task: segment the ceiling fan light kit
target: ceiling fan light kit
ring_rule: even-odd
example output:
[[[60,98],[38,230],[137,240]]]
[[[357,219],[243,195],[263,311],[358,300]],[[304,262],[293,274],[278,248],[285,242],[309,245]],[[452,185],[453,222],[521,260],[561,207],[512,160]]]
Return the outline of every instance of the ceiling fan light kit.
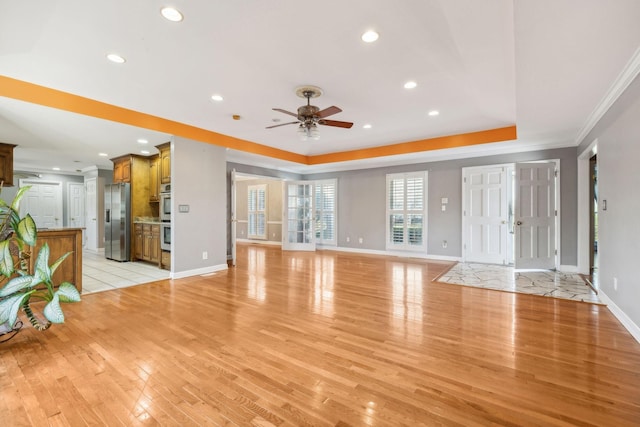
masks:
[[[313,86],[300,86],[295,90],[296,95],[307,100],[307,104],[302,106],[297,109],[297,114],[289,111],[277,108],[272,110],[296,117],[297,121],[279,124],[267,127],[267,129],[293,124],[298,124],[298,133],[303,140],[311,139],[318,140],[320,136],[318,126],[316,125],[321,125],[346,128],[351,128],[354,123],[331,120],[325,120],[325,117],[341,112],[342,110],[336,106],[332,106],[325,109],[321,110],[316,106],[310,104],[310,99],[318,97],[324,92],[319,87]]]

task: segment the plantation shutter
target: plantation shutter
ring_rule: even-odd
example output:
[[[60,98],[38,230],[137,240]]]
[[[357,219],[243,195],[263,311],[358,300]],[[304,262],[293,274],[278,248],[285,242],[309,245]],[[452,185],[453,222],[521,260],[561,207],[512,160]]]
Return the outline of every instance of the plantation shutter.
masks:
[[[337,180],[332,180],[316,181],[315,190],[315,235],[317,243],[325,245],[335,245],[337,240],[336,234],[336,194]]]
[[[424,227],[426,223],[426,172],[416,172],[418,173],[394,174],[387,175],[387,216],[388,220],[387,237],[387,250],[401,250],[422,251],[426,250],[426,235]]]
[[[252,185],[248,186],[248,234],[247,238],[262,239],[266,239],[266,208],[267,186],[263,184],[261,185]]]

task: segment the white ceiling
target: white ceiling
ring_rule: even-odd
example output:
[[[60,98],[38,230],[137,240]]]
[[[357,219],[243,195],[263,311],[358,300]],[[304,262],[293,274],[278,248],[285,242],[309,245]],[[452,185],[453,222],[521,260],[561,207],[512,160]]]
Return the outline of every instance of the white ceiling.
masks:
[[[175,0],[170,3],[185,14],[183,23],[166,22],[158,12],[165,2],[152,0],[89,2],[85,0],[51,0],[44,2],[0,0],[0,75],[18,79],[299,154],[312,155],[351,150],[517,125],[517,141],[310,167],[230,150],[228,160],[294,171],[321,171],[423,161],[436,158],[577,145],[605,104],[621,73],[632,73],[640,44],[640,3],[636,0],[405,0],[398,2],[375,0],[325,0],[320,4],[296,0],[262,1]],[[15,152],[15,169],[46,171],[56,166],[69,173],[91,166],[111,167],[110,161],[97,155],[102,151],[113,157],[142,149],[136,139],[147,138],[152,146],[167,141],[170,135],[58,110],[5,97],[0,86],[0,141],[19,145]],[[293,111],[305,102],[294,93],[299,85],[317,85],[325,92],[312,103],[322,109],[335,104],[344,111],[329,118],[355,122],[352,129],[322,127],[319,141],[300,141],[294,125],[268,129],[278,119],[285,123],[294,118],[271,110],[275,107]],[[371,45],[360,41],[360,35],[369,28],[378,31],[381,39]],[[128,59],[124,65],[111,64],[104,55],[114,51]],[[413,91],[402,88],[409,79],[419,83]],[[211,94],[222,94],[224,102],[211,101]],[[437,118],[426,115],[432,109],[441,111]]]

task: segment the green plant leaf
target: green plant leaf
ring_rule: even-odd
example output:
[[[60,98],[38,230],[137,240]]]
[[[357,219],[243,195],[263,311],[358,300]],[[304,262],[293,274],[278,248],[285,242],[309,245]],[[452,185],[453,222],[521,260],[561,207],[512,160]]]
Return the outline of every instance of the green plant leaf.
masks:
[[[11,295],[17,292],[30,286],[32,282],[32,278],[28,276],[18,276],[20,277],[15,277],[10,280],[0,291],[0,297],[6,297]]]
[[[64,314],[60,306],[60,303],[58,293],[56,292],[53,297],[53,298],[45,307],[43,311],[44,317],[52,323],[64,323]]]
[[[74,252],[72,251],[70,251],[64,254],[50,266],[50,274],[53,275],[56,270],[61,263],[72,253]]]
[[[16,212],[19,211],[19,207],[20,201],[23,196],[27,191],[31,189],[32,186],[28,185],[27,186],[21,187],[19,189],[16,194],[16,195],[13,200],[11,205],[11,209]]]
[[[44,278],[42,272],[38,271],[35,271],[33,275],[24,275],[24,277],[29,277],[31,281],[29,287],[33,288],[41,283],[45,282],[45,276]]]
[[[34,291],[32,291],[22,294],[22,293],[0,300],[0,324],[7,322],[11,325],[13,325],[17,319],[18,310],[19,310],[25,300],[27,300]]]
[[[17,237],[22,240],[28,245],[35,246],[37,237],[37,231],[35,222],[30,214],[26,214],[26,216],[19,221],[18,226],[15,230]]]
[[[0,274],[9,277],[13,274],[14,270],[14,265],[13,258],[10,251],[10,240],[0,241]]]
[[[56,293],[58,295],[61,302],[69,303],[72,302],[80,302],[81,298],[80,294],[77,289],[74,285],[68,282],[63,282],[59,287]]]
[[[51,272],[50,268],[48,264],[50,251],[48,244],[44,243],[40,249],[38,253],[35,265],[35,274],[39,274],[43,277],[45,281],[51,281]]]

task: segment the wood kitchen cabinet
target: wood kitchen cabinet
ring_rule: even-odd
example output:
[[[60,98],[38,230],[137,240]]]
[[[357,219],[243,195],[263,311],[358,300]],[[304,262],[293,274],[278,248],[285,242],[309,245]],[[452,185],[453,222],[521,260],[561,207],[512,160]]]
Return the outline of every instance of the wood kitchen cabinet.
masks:
[[[149,159],[149,201],[153,203],[154,202],[159,202],[159,172],[160,156],[154,156]]]
[[[161,260],[160,241],[160,224],[136,223],[134,226],[135,255],[136,259],[150,262],[159,265]]]
[[[158,217],[158,204],[150,204],[150,160],[148,157],[135,154],[128,154],[111,159],[114,165],[114,172],[113,183],[130,183],[130,194],[131,218],[130,227],[135,232],[133,220],[138,217]],[[131,260],[135,259],[137,247],[135,243],[135,235],[131,245]]]
[[[165,250],[161,251],[161,260],[160,267],[167,270],[171,270],[171,255],[170,251],[163,251]]]
[[[171,153],[170,146],[170,142],[168,142],[155,147],[160,151],[159,158],[159,163],[160,183],[166,184],[171,182],[171,159],[170,155]]]
[[[13,186],[13,151],[16,145],[3,143],[0,143],[0,180],[3,186]]]
[[[134,258],[139,260],[143,260],[143,241],[144,243],[143,234],[143,224],[139,223],[134,223],[134,240],[133,244],[134,246]]]
[[[114,170],[113,183],[131,183],[131,158],[128,156],[125,157],[115,159],[111,159],[114,163]]]

